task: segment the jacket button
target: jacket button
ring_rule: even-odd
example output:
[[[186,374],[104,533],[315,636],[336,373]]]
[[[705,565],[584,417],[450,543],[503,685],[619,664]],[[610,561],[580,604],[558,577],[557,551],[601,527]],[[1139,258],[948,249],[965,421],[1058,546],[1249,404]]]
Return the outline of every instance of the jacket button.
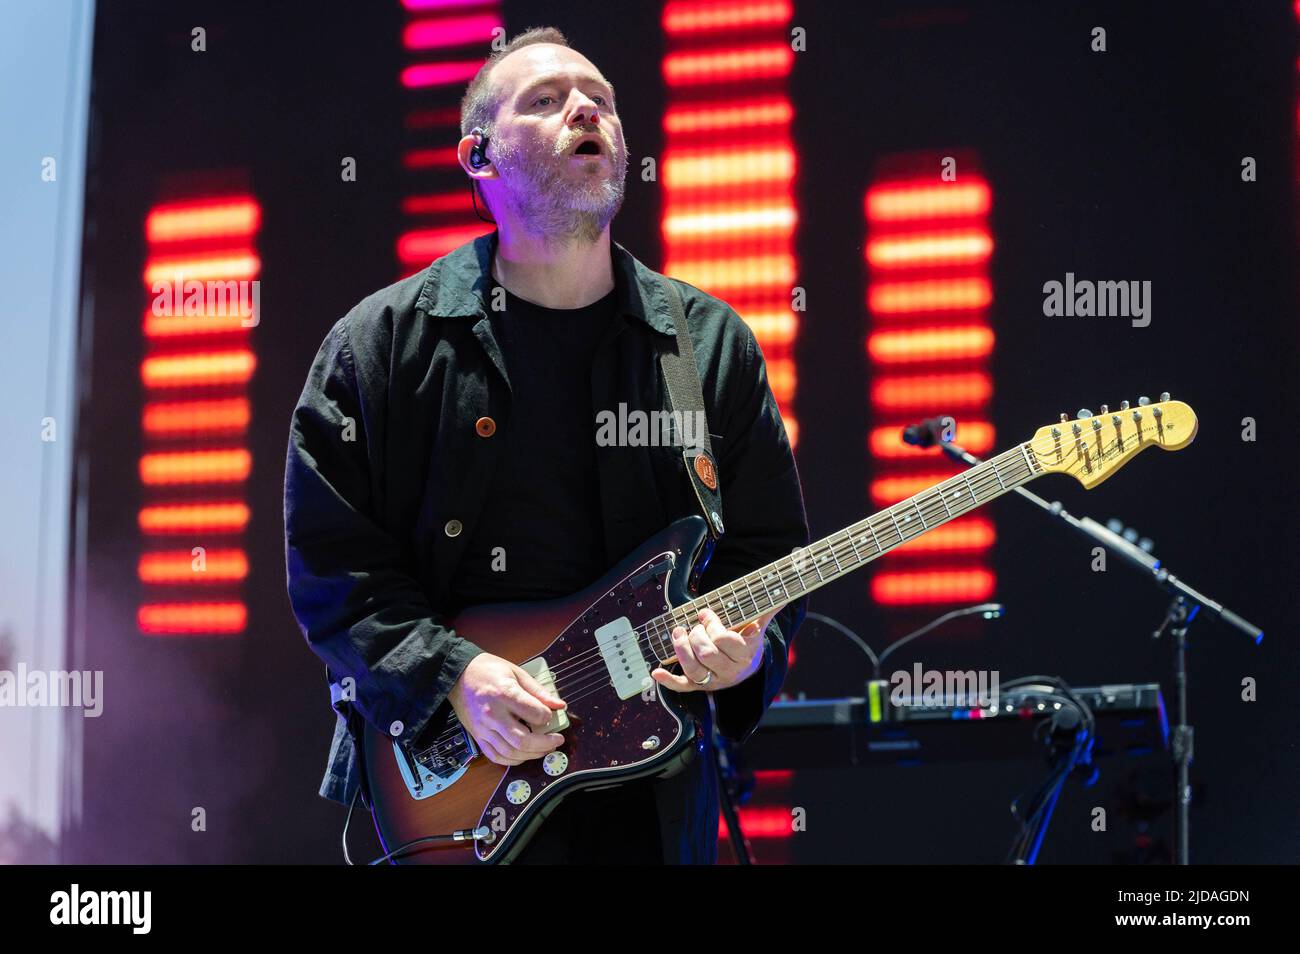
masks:
[[[478,435],[485,438],[490,437],[495,433],[496,427],[495,421],[490,417],[485,416],[478,419],[476,423],[476,431]]]
[[[446,536],[453,538],[459,536],[463,528],[462,522],[456,519],[452,519],[446,523],[444,529]]]

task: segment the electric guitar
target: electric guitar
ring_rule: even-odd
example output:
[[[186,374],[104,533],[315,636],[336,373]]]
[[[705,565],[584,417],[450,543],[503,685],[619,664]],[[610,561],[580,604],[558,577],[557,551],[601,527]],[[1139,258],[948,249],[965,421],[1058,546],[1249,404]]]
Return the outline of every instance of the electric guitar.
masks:
[[[677,695],[665,692],[650,676],[651,669],[676,661],[669,633],[678,625],[692,627],[700,610],[710,607],[732,631],[870,562],[918,536],[1044,474],[1065,472],[1092,489],[1146,447],[1179,450],[1194,440],[1198,422],[1192,408],[1163,394],[1161,402],[1078,419],[1045,426],[1028,441],[709,593],[693,594],[708,528],[698,515],[679,519],[624,558],[600,580],[568,598],[517,604],[486,604],[468,608],[449,622],[456,632],[488,651],[516,663],[567,702],[543,731],[563,733],[566,742],[543,757],[511,767],[499,766],[483,756],[448,704],[442,706],[418,745],[404,747],[366,722],[363,750],[375,824],[390,860],[440,864],[507,862],[516,856],[545,817],[571,792],[671,772],[690,752],[696,731],[693,718]]]

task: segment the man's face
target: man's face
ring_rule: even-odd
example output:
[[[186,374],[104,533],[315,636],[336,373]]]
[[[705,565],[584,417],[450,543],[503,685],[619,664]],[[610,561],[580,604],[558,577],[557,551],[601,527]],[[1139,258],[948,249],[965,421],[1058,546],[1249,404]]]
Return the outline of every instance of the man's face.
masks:
[[[622,204],[627,164],[627,148],[614,105],[612,88],[590,61],[572,49],[551,44],[532,44],[509,55],[495,66],[490,76],[500,101],[488,152],[498,172],[500,187],[494,190],[527,231],[550,237],[595,239],[608,225]]]

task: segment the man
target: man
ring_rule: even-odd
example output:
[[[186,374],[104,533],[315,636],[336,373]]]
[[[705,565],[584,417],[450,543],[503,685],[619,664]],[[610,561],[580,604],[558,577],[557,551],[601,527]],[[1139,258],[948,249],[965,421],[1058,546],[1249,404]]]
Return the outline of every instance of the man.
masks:
[[[622,203],[628,155],[610,83],[554,29],[533,29],[490,57],[464,94],[459,160],[496,221],[497,231],[436,260],[429,269],[366,298],[333,327],[317,355],[292,421],[285,486],[288,588],[296,616],[312,649],[325,661],[340,714],[321,795],[348,803],[361,781],[353,734],[363,717],[407,744],[417,739],[437,709],[448,702],[488,759],[504,766],[542,757],[564,739],[539,730],[563,704],[516,665],[458,636],[446,622],[468,604],[550,598],[578,591],[670,521],[699,511],[679,448],[604,445],[596,439],[597,413],[667,408],[653,336],[675,337],[668,304],[658,277],[610,239],[610,223]],[[517,860],[521,862],[713,862],[716,858],[718,795],[711,763],[711,725],[738,742],[750,734],[783,682],[791,639],[805,611],[802,600],[731,632],[711,612],[671,636],[681,672],[652,671],[663,691],[683,693],[703,730],[696,757],[674,776],[569,796],[544,823]],[[686,314],[718,465],[725,531],[700,585],[712,589],[807,544],[808,531],[795,463],[754,336],[726,303],[676,281]]]

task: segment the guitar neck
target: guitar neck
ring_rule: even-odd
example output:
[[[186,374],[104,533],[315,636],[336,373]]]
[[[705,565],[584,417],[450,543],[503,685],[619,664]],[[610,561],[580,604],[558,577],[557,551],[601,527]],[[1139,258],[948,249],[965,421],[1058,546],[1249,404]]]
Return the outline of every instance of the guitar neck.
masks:
[[[669,635],[675,626],[693,626],[701,610],[712,609],[727,628],[732,630],[840,578],[933,529],[967,513],[1043,474],[1029,443],[1024,443],[877,513],[678,607],[660,619],[649,635],[662,661],[676,658]]]

